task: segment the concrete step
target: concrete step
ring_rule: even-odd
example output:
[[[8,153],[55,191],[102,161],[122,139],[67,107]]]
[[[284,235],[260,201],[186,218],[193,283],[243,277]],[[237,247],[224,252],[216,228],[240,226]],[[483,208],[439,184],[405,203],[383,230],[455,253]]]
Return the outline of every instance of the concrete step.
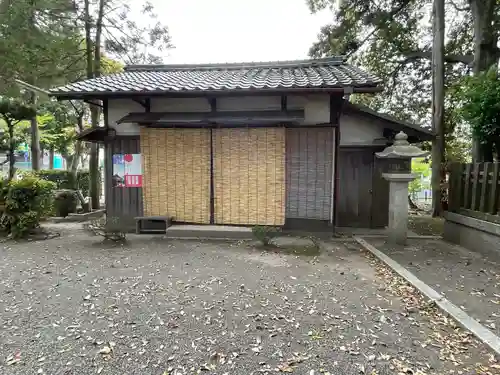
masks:
[[[166,238],[192,239],[210,239],[233,240],[249,240],[253,238],[251,227],[228,226],[220,225],[175,225],[175,224],[166,229]]]

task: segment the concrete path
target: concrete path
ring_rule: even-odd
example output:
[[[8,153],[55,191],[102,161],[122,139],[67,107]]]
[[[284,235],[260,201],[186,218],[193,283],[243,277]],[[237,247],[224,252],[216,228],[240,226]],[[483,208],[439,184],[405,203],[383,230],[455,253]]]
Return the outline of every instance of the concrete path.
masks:
[[[409,240],[407,247],[391,246],[382,239],[363,239],[357,238],[358,242],[374,255],[389,266],[415,286],[423,294],[433,301],[462,325],[473,333],[500,355],[500,286],[500,263],[476,253],[471,252],[458,246],[447,243],[441,240],[429,239]]]

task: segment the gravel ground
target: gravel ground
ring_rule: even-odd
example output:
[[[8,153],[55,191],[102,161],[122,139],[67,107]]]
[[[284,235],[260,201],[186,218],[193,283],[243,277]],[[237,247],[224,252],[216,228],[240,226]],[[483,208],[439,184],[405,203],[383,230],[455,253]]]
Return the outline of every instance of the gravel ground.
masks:
[[[0,287],[1,325],[0,348],[4,359],[0,369],[3,374],[211,374],[291,373],[312,375],[325,374],[494,374],[500,372],[500,367],[488,350],[419,297],[414,290],[351,243],[326,243],[320,257],[295,256],[258,251],[247,244],[162,240],[134,236],[128,245],[121,247],[105,246],[83,232],[67,230],[58,238],[39,242],[5,243],[0,246]]]
[[[373,245],[407,268],[426,283],[431,286],[495,333],[500,336],[500,261],[479,253],[472,252],[462,247],[439,240],[410,240],[405,248],[389,246],[380,240],[369,240]]]

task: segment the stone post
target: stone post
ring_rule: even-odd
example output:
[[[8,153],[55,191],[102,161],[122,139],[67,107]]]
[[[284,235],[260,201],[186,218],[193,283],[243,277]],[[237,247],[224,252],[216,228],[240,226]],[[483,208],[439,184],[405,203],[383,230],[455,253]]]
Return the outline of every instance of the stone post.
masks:
[[[405,245],[407,240],[408,222],[408,188],[409,182],[413,180],[416,176],[414,174],[406,173],[383,173],[381,176],[389,182],[389,212],[388,235],[389,242],[400,245]]]
[[[409,182],[416,178],[416,175],[409,173],[398,171],[394,171],[387,173],[383,173],[382,177],[386,179],[389,183],[389,211],[388,234],[388,242],[399,245],[405,245],[407,240],[408,222],[408,188]],[[381,152],[375,154],[381,158],[403,158],[410,159],[414,157],[422,157],[427,155],[428,153],[413,145],[409,144],[407,135],[402,131],[395,136],[394,144]]]

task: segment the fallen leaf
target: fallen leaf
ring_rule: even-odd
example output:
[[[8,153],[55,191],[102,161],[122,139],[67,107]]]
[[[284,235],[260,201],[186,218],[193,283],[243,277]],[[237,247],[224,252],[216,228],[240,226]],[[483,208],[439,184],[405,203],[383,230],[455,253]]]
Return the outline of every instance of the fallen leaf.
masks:
[[[112,350],[109,346],[105,346],[101,349],[100,349],[99,353],[102,354],[106,355],[111,353],[112,351]]]

